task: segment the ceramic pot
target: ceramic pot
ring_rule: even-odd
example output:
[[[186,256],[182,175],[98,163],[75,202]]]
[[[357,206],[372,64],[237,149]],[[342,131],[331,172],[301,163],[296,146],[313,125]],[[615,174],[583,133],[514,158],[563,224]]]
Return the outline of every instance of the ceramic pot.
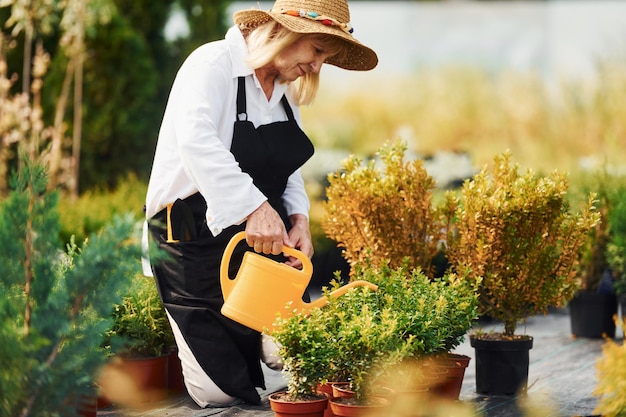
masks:
[[[475,348],[476,384],[476,392],[480,394],[493,395],[513,395],[526,391],[527,387],[529,364],[529,351],[532,347],[533,337],[511,340],[504,340],[482,339],[470,335],[470,345]]]
[[[323,398],[309,401],[287,401],[280,398],[286,394],[286,392],[283,391],[274,393],[269,396],[270,406],[276,417],[288,417],[292,416],[305,417],[323,417],[329,401],[328,395],[322,394]]]
[[[178,349],[175,347],[171,347],[168,358],[168,389],[171,394],[179,394],[185,392],[186,388],[184,384],[184,380],[182,372],[182,367],[181,362],[178,356]]]
[[[113,405],[111,401],[104,395],[103,394],[99,394],[97,398],[97,408],[98,410],[107,408],[112,406]]]
[[[471,359],[470,356],[451,353],[449,353],[436,357],[431,366],[437,369],[446,371],[441,373],[437,384],[431,390],[433,394],[451,400],[458,400],[460,395],[461,390],[466,368],[467,368]]]
[[[333,392],[333,384],[337,382],[329,382],[327,383],[318,385],[317,390],[317,392],[322,393],[327,395],[329,399],[334,397]],[[324,413],[324,417],[335,417],[335,416],[332,412],[330,406],[327,406]]]
[[[387,416],[386,412],[388,409],[390,403],[388,399],[378,397],[370,398],[370,402],[366,405],[359,405],[346,402],[347,398],[333,398],[329,400],[329,406],[335,416],[342,417],[361,417],[365,416],[372,417],[385,417]]]
[[[570,302],[568,306],[570,315],[571,332],[574,337],[594,338],[599,339],[605,337],[614,338],[616,329],[614,318],[617,313],[617,298],[615,294],[606,294],[587,292],[582,291],[578,293]]]
[[[349,382],[340,382],[332,384],[332,397],[337,398],[350,398],[354,397],[354,391],[351,390]]]
[[[97,417],[98,402],[97,397],[87,395],[80,398],[77,411],[80,417]]]
[[[137,406],[142,403],[157,402],[168,398],[168,354],[157,357],[139,358],[116,358],[104,367],[99,377],[98,384],[100,385],[102,394],[115,403]]]

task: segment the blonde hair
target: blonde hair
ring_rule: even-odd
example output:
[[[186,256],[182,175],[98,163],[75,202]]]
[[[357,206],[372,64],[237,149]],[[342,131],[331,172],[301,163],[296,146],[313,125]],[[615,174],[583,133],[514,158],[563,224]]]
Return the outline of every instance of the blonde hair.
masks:
[[[275,21],[271,20],[256,27],[251,30],[241,29],[247,40],[249,52],[246,62],[254,69],[260,68],[269,63],[283,50],[305,36],[312,36],[319,42],[323,49],[327,51],[333,56],[345,57],[349,48],[346,42],[335,36],[324,34],[303,34],[290,31]],[[319,73],[310,72],[299,78],[295,87],[294,96],[297,105],[304,105],[312,103],[317,93],[319,84]]]

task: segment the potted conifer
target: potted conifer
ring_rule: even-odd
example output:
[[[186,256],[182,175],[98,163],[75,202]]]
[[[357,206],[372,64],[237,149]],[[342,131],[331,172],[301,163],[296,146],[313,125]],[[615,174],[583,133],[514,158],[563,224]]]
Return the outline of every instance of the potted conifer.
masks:
[[[610,226],[609,240],[607,244],[607,260],[614,282],[614,291],[618,299],[618,303],[621,307],[622,320],[626,319],[626,178],[619,178],[619,182],[616,185],[608,218]]]
[[[588,233],[600,220],[591,195],[579,213],[572,213],[566,196],[568,184],[565,176],[557,172],[545,177],[539,176],[531,170],[521,174],[518,165],[512,163],[510,152],[495,156],[493,170],[484,167],[472,180],[465,181],[459,199],[449,192],[444,208],[454,227],[448,230],[447,255],[453,270],[466,272],[467,278],[473,281],[479,294],[479,313],[501,321],[505,327],[501,333],[476,333],[470,336],[470,341],[476,352],[476,374],[477,392],[488,394],[513,394],[525,389],[528,375],[528,352],[532,347],[533,337],[516,333],[517,324],[531,315],[545,313],[550,306],[562,306],[572,298],[578,289],[576,270],[580,250],[587,238]]]
[[[599,327],[595,335],[615,337],[615,323],[613,318],[617,312],[616,306],[621,304],[622,320],[626,309],[626,183],[626,176],[605,176],[606,192],[608,196],[606,204],[607,208],[605,217],[606,229],[606,272],[605,279],[600,289],[601,293],[610,294],[615,293],[617,305],[611,301],[609,307],[605,307],[606,313],[605,325]],[[608,318],[610,314],[610,324]]]

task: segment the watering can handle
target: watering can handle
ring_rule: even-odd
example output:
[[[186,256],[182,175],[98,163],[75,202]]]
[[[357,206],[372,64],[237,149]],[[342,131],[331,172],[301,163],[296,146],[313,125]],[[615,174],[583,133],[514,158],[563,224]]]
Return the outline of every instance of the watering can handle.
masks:
[[[236,246],[240,241],[245,239],[246,235],[245,231],[241,231],[234,235],[226,247],[220,266],[220,278],[223,294],[225,299],[227,298],[235,284],[236,279],[231,279],[228,275],[228,270],[232,254]],[[311,261],[304,253],[296,249],[288,247],[283,245],[282,252],[290,256],[292,256],[300,260],[303,266],[301,271],[305,276],[310,277],[312,276],[313,268]]]
[[[378,286],[374,284],[367,281],[362,280],[358,280],[349,283],[331,292],[328,296],[335,298],[343,295],[349,290],[353,288],[360,287],[364,286],[369,288],[374,291],[378,291]],[[309,308],[319,307],[320,308],[326,306],[329,302],[327,297],[322,297],[308,304]]]

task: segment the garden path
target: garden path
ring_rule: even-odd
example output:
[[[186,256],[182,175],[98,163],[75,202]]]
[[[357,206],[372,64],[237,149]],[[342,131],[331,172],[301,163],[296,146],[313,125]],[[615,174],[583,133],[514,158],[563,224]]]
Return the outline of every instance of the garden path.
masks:
[[[474,353],[467,340],[458,347],[454,352],[470,356],[472,361],[466,371],[460,398],[460,402],[476,410],[474,416],[489,417],[559,417],[592,416],[598,400],[591,394],[597,382],[595,364],[602,351],[603,340],[578,338],[573,338],[570,332],[570,323],[567,309],[553,311],[545,316],[530,317],[525,325],[520,326],[517,333],[525,333],[534,336],[534,344],[530,354],[529,387],[525,402],[522,397],[508,396],[482,396],[475,392],[475,384]],[[187,395],[180,395],[162,403],[152,404],[150,409],[140,410],[119,409],[114,407],[98,411],[98,416],[119,417],[203,417],[207,416],[230,417],[273,417],[267,398],[270,393],[285,388],[285,383],[280,373],[267,370],[267,390],[261,392],[262,404],[258,406],[242,405],[229,408],[200,409]],[[501,330],[501,325],[490,323],[484,323],[480,325],[484,331]],[[530,404],[531,410],[522,408],[524,403]],[[622,334],[619,329],[615,339],[621,339]]]

